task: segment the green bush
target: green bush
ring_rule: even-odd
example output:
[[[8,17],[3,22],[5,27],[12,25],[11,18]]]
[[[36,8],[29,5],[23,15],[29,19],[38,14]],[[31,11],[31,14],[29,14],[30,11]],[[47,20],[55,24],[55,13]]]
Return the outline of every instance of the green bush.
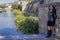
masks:
[[[18,15],[19,16],[16,16],[15,20],[17,29],[20,30],[21,28],[21,32],[23,30],[23,26],[21,26],[25,23],[26,17]]]
[[[22,11],[22,5],[20,4],[13,4],[12,7],[14,9],[18,9]]]
[[[18,30],[25,33],[26,34],[34,34],[38,33],[38,21],[36,17],[30,16],[31,17],[22,16],[18,15],[15,19],[17,30]]]
[[[24,14],[21,13],[23,12],[19,10],[13,10],[13,12],[15,16],[20,15],[20,16]]]
[[[33,2],[35,0],[28,0],[28,2]]]

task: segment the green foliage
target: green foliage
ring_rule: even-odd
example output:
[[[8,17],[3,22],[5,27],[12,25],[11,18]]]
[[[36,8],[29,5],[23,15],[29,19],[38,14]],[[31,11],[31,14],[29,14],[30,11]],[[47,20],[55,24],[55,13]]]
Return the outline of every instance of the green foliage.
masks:
[[[28,0],[28,2],[33,2],[35,0]]]
[[[26,17],[18,15],[15,19],[17,30],[22,31],[23,31],[23,26],[21,26],[25,23]]]
[[[18,10],[14,9],[16,10],[13,10],[13,12],[15,16],[19,15],[23,15],[22,12],[23,11]]]
[[[24,24],[25,28],[24,31],[25,29],[24,33],[28,34],[26,33],[30,34],[34,34],[38,33],[38,21],[36,17],[30,16],[30,18],[29,16],[25,22],[27,23]]]
[[[0,8],[6,8],[7,6],[3,4],[0,4]]]
[[[20,4],[13,4],[12,7],[14,9],[18,9],[22,11],[22,5]]]
[[[13,12],[16,17],[15,20],[17,30],[22,32],[26,34],[34,34],[38,33],[38,21],[36,17],[32,16],[25,16],[22,12],[22,11],[18,9],[18,10],[14,8]]]
[[[26,34],[34,34],[38,33],[38,21],[36,17],[30,16],[31,17],[22,16],[18,15],[15,20],[16,24],[18,30],[25,33]]]

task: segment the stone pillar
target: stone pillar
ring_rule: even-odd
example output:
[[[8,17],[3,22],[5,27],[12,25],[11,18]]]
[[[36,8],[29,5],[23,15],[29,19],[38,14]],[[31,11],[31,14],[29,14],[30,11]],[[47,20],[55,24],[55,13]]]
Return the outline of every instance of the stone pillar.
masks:
[[[39,17],[38,15],[39,19],[39,32],[42,33],[46,33],[47,31],[47,15],[48,9],[44,7],[39,7]]]
[[[57,14],[56,25],[56,36],[59,37],[60,37],[60,7],[57,7]]]

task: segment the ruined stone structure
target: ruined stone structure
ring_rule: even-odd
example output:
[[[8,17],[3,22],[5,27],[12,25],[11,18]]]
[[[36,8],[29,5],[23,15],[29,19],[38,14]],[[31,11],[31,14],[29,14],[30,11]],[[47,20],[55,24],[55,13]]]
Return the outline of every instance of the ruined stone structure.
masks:
[[[22,0],[22,11],[24,11],[28,3],[28,1],[26,0]]]

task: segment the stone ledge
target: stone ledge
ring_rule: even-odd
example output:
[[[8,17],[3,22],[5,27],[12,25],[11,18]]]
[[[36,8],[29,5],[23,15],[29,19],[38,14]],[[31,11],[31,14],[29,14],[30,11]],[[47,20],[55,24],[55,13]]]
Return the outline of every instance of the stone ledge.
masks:
[[[47,35],[45,34],[29,34],[31,35],[27,34],[29,35],[19,35],[15,36],[11,35],[7,36],[0,36],[0,40],[36,40],[45,39],[43,38]]]
[[[27,35],[15,36],[7,36],[9,37],[0,36],[0,40],[58,40],[60,38],[54,37],[53,36],[49,38],[45,38],[46,35],[44,34],[33,34],[31,35]]]
[[[60,39],[52,38],[34,38],[28,39],[24,38],[26,39],[0,39],[1,40],[58,40]]]

